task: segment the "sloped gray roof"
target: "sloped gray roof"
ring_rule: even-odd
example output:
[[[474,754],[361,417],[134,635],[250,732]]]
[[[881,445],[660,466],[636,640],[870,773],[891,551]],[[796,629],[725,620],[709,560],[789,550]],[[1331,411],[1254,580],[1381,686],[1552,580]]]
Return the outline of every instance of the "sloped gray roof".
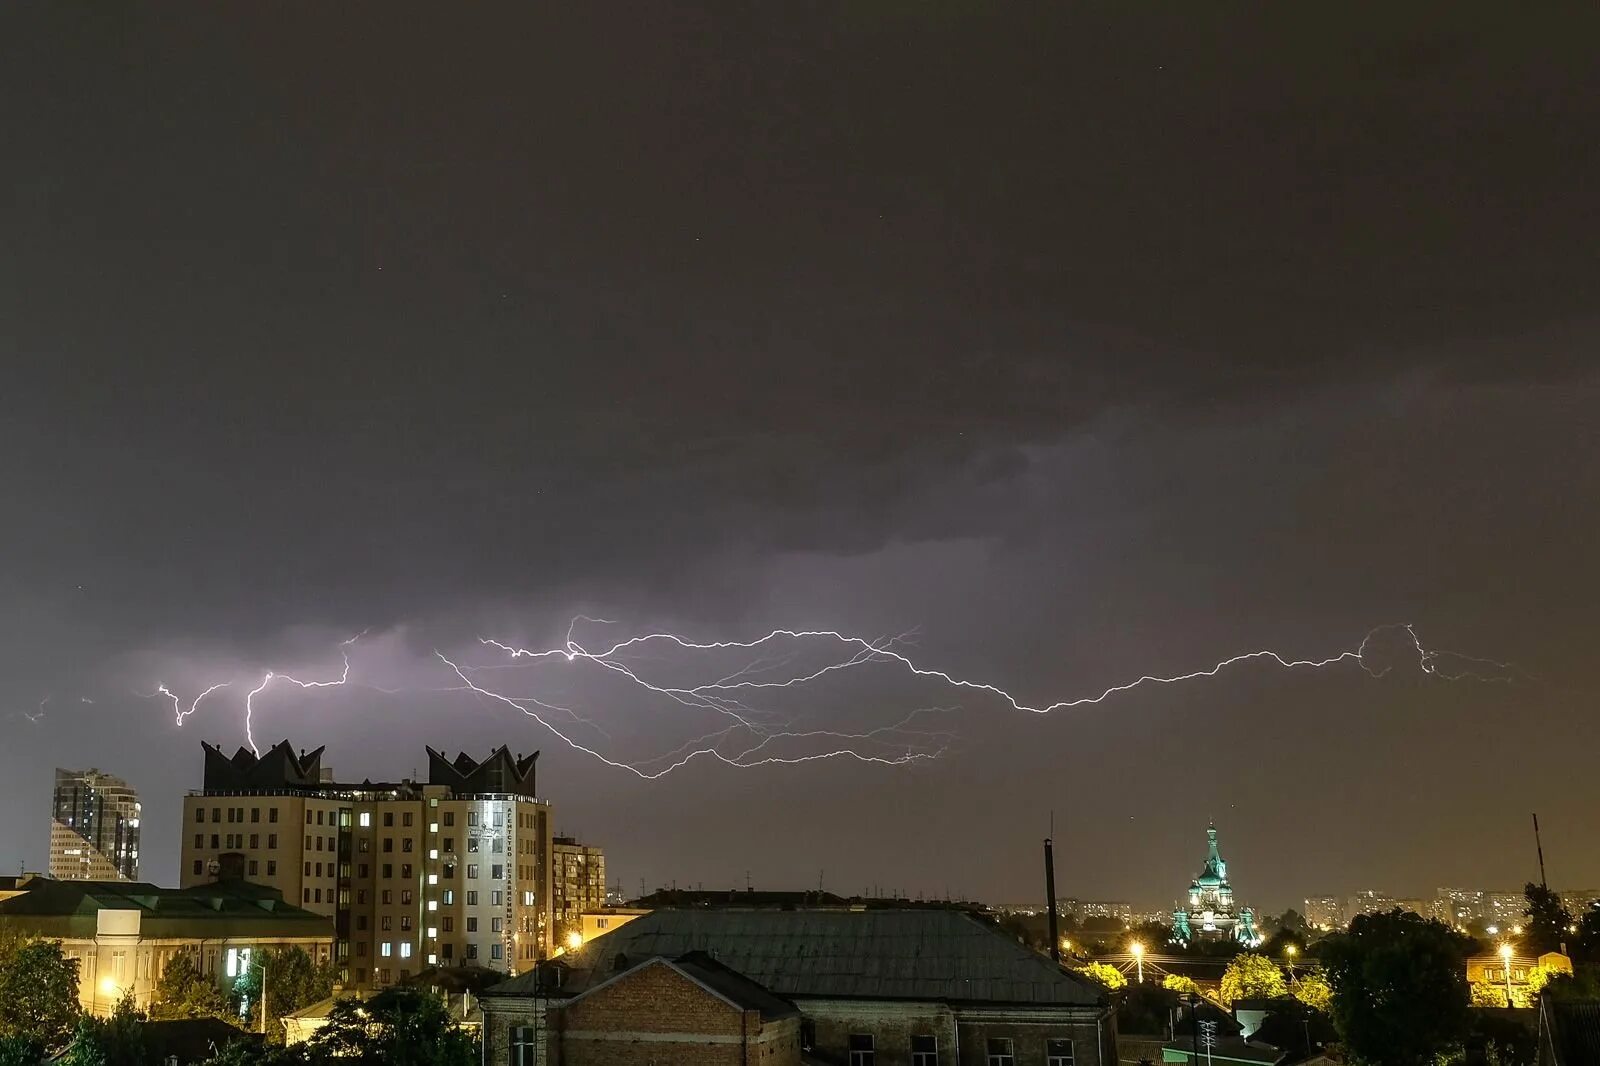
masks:
[[[775,995],[758,983],[702,953],[697,952],[674,959],[672,965],[713,991],[745,1009],[758,1011],[766,1021],[793,1016],[798,1012],[792,1003]]]
[[[656,910],[595,939],[563,959],[571,968],[558,996],[572,996],[618,973],[617,955],[625,956],[621,970],[655,956],[675,957],[701,951],[780,996],[903,999],[1019,1005],[1097,1006],[1104,999],[1099,987],[1080,975],[1062,969],[995,928],[957,910],[780,911],[700,910]],[[485,996],[532,996],[535,978],[532,971],[484,991]]]

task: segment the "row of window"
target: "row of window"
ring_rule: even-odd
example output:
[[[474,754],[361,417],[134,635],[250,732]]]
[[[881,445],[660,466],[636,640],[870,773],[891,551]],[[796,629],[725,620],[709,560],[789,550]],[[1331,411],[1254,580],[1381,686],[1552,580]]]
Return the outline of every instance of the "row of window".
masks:
[[[224,848],[228,850],[241,849],[245,847],[246,834],[241,833],[229,833],[224,835],[210,834],[210,850],[220,850]],[[206,850],[206,834],[196,833],[193,838],[193,850]],[[260,835],[253,833],[248,836],[248,847],[253,850],[260,848]],[[278,834],[272,833],[267,836],[267,849],[276,849],[278,845]],[[317,850],[321,850],[320,845]]]
[[[874,1066],[877,1052],[875,1037],[869,1034],[853,1034],[848,1037],[848,1066]],[[910,1039],[911,1066],[939,1066],[939,1051],[937,1039],[934,1035],[912,1035]],[[1014,1066],[1017,1061],[1014,1038],[987,1038],[986,1043],[986,1066]],[[1075,1066],[1073,1040],[1061,1038],[1045,1039],[1045,1066]],[[514,1030],[512,1061],[514,1065],[522,1061],[516,1054],[516,1038]]]
[[[226,821],[230,823],[241,823],[245,821],[245,809],[231,807],[227,809]],[[213,807],[211,811],[211,820],[214,824],[223,822],[223,808]],[[261,822],[261,807],[250,808],[249,822]],[[267,809],[269,823],[277,823],[279,819],[279,810],[276,806]],[[205,808],[197,806],[195,810],[195,820],[197,824],[206,822]],[[308,811],[308,825],[310,815]]]
[[[195,858],[192,862],[192,874],[200,877],[205,871],[205,860]],[[259,860],[252,859],[247,862],[247,876],[252,877],[259,875]],[[277,860],[266,860],[266,876],[273,877],[277,875]]]

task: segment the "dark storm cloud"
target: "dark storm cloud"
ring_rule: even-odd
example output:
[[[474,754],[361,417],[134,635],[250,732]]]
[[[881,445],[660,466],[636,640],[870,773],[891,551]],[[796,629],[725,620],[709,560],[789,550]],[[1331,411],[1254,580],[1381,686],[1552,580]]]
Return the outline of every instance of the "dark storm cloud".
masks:
[[[316,638],[399,624],[410,654],[494,620],[552,638],[564,611],[616,609],[709,627],[845,617],[888,629],[939,622],[942,653],[974,656],[973,669],[1074,687],[1042,649],[1076,640],[1104,653],[1108,683],[1152,646],[1186,662],[1284,634],[1318,645],[1419,610],[1473,646],[1509,641],[1567,667],[1583,642],[1576,591],[1592,588],[1593,409],[1600,87],[1592,6],[1532,15],[1489,8],[1235,11],[1077,4],[1040,13],[947,3],[706,8],[679,4],[454,10],[309,6],[79,9],[16,4],[0,17],[0,103],[7,164],[0,185],[0,478],[5,699],[26,709],[130,654],[188,649],[196,670],[319,656]]]

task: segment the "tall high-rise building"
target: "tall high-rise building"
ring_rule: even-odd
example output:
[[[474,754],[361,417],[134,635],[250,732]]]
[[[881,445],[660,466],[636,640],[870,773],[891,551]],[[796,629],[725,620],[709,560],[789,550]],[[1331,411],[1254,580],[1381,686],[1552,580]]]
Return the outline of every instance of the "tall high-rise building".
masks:
[[[79,771],[56,769],[52,809],[49,868],[50,876],[64,880],[137,880],[139,872],[140,807],[136,791],[123,780],[95,769]]]
[[[581,916],[586,912],[599,910],[606,905],[605,859],[602,849],[581,844],[573,838],[557,836],[553,841],[553,909],[557,943],[563,946],[574,947],[581,943],[583,925]],[[579,934],[577,942],[570,939],[574,933]]]
[[[452,761],[430,747],[428,781],[339,783],[320,765],[323,749],[297,754],[286,740],[259,757],[244,748],[231,757],[206,744],[204,789],[184,798],[181,883],[186,887],[226,874],[279,888],[287,901],[335,919],[335,957],[350,985],[368,987],[399,983],[429,967],[478,966],[516,975],[553,950],[550,806],[534,797],[537,754],[515,757],[503,746],[481,762],[462,754]]]

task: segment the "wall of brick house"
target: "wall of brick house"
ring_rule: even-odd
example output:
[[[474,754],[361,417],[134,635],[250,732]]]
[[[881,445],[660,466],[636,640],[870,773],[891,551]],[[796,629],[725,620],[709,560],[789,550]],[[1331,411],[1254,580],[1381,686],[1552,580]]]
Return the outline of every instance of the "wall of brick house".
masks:
[[[798,1019],[792,1018],[768,1024],[761,1038],[743,1042],[712,1044],[686,1033],[681,1040],[665,1033],[649,1041],[563,1039],[554,1057],[550,1060],[551,1066],[800,1066]]]
[[[910,1038],[914,1035],[934,1035],[938,1041],[941,1064],[954,1062],[955,1033],[953,1016],[946,1005],[933,1002],[869,1001],[805,999],[796,1002],[814,1033],[813,1055],[826,1063],[848,1064],[849,1037],[855,1033],[874,1037],[875,1066],[911,1066]]]
[[[539,1048],[542,1053],[548,1046],[548,1000],[530,998],[525,1000],[508,1000],[494,999],[479,1002],[484,1006],[484,1040],[483,1061],[486,1066],[507,1066],[510,1062],[510,1029],[515,1026],[536,1027],[540,1035]],[[534,1064],[541,1066],[554,1061],[550,1055],[544,1055],[544,1062]]]
[[[687,1033],[736,1036],[743,1032],[743,1013],[665,964],[655,962],[595,990],[559,1011],[559,1027],[568,1030],[615,1030],[655,1033]]]
[[[1046,1040],[1062,1038],[1073,1040],[1074,1066],[1116,1066],[1117,1052],[1114,1026],[1109,1018],[1098,1027],[1092,1019],[1064,1018],[1057,1020],[1033,1020],[1022,1014],[996,1014],[957,1011],[961,1052],[959,1066],[987,1066],[987,1041],[991,1038],[1011,1038],[1017,1066],[1046,1066]]]
[[[647,966],[550,1014],[555,1054],[549,1057],[549,1066],[799,1066],[799,1019],[791,1017],[763,1024],[759,1011],[741,1011],[664,964]]]

